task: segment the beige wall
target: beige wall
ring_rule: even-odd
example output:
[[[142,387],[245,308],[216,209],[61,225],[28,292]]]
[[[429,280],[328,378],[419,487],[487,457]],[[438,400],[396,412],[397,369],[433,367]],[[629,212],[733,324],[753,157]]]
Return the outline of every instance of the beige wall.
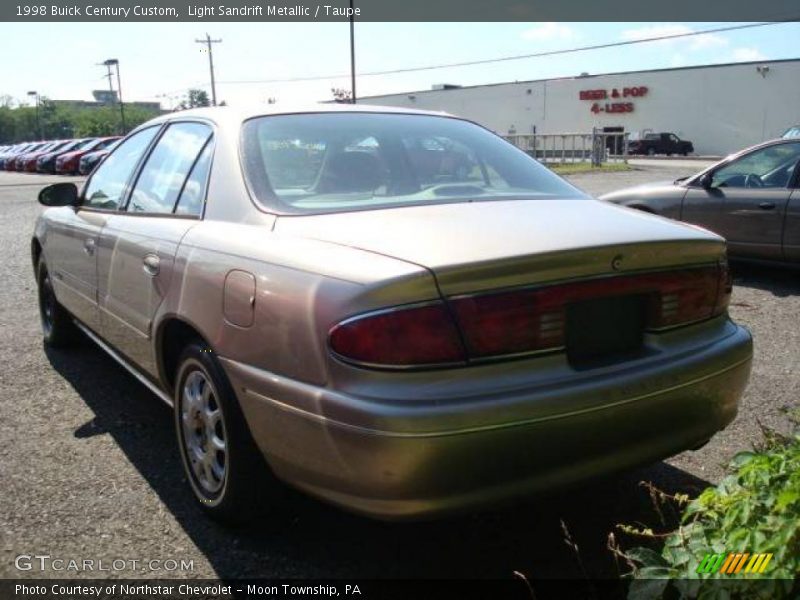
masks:
[[[518,134],[530,133],[535,124],[538,133],[587,132],[594,126],[624,126],[627,132],[639,132],[646,129],[673,132],[694,142],[698,154],[724,155],[742,148],[780,135],[791,125],[800,124],[800,60],[784,61],[769,61],[722,66],[572,78],[390,95],[358,99],[360,103],[442,110],[474,120],[499,133],[506,134],[513,127]],[[633,113],[593,114],[590,110],[593,101],[579,99],[580,90],[624,88],[635,86],[648,86],[646,97],[599,100],[600,104],[630,101],[634,103]],[[770,68],[763,76],[755,67],[763,65]]]

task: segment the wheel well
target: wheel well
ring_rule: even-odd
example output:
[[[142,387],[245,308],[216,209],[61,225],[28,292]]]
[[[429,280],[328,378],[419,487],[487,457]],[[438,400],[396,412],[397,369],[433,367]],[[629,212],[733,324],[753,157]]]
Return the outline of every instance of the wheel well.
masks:
[[[161,326],[159,340],[159,364],[163,380],[168,386],[170,391],[174,390],[175,379],[180,353],[190,342],[197,342],[207,345],[203,337],[194,327],[179,319],[175,318],[169,320]]]
[[[37,238],[33,238],[31,244],[31,250],[32,260],[34,271],[36,270],[38,265],[42,250],[41,245]]]

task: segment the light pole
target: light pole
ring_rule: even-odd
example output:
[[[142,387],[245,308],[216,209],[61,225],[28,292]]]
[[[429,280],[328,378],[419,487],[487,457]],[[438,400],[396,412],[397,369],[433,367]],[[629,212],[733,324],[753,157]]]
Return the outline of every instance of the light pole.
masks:
[[[126,132],[126,129],[124,111],[124,107],[121,86],[121,79],[118,59],[106,59],[103,63],[109,70],[109,82],[111,85],[111,78],[110,67],[113,65],[116,69],[118,88],[117,87],[121,119],[121,127],[123,136]]]
[[[354,30],[354,19],[353,0],[350,0],[350,35],[351,81],[351,101],[354,105],[357,101],[356,94],[356,85],[355,62],[355,53]]]
[[[210,77],[211,81],[212,103],[212,107],[217,105],[213,57],[212,44],[217,43],[221,43],[223,39],[211,39],[210,35],[206,33],[206,39],[196,39],[195,42],[203,44],[207,46],[207,48],[209,59]]]
[[[29,96],[35,97],[36,118],[38,135],[39,139],[41,140],[43,136],[42,135],[39,107],[40,102],[39,101],[39,95],[37,91],[30,91],[26,94]]]

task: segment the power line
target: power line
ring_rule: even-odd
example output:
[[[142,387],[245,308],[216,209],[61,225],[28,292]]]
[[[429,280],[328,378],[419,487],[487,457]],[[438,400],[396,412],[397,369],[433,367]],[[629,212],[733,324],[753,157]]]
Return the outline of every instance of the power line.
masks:
[[[358,73],[359,77],[377,76],[442,69],[488,64],[590,51],[668,40],[762,27],[798,22],[799,19],[788,19],[778,21],[762,22],[740,25],[730,26],[630,40],[533,53],[451,63],[447,63]],[[351,74],[330,74],[313,76],[273,79],[247,80],[228,80],[218,82],[224,84],[244,84],[287,83],[347,78]]]
[[[659,41],[675,39],[738,30],[783,24],[797,21],[795,18],[791,20],[774,22],[762,22],[744,25],[730,26],[676,34],[586,46],[518,55],[452,63],[403,68],[388,70],[363,72],[356,74],[360,77],[376,76],[469,66],[550,56],[631,45]],[[232,84],[283,83],[345,78],[350,74],[337,74],[333,75],[299,77],[279,79],[251,80],[234,80],[222,81],[219,83]]]

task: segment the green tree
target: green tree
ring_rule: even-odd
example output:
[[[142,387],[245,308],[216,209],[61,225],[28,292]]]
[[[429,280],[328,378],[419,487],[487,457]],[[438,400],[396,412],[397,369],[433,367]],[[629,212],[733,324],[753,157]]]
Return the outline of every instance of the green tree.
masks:
[[[177,110],[183,110],[200,107],[206,107],[210,106],[210,102],[207,91],[200,89],[189,89],[186,98],[178,105]]]

